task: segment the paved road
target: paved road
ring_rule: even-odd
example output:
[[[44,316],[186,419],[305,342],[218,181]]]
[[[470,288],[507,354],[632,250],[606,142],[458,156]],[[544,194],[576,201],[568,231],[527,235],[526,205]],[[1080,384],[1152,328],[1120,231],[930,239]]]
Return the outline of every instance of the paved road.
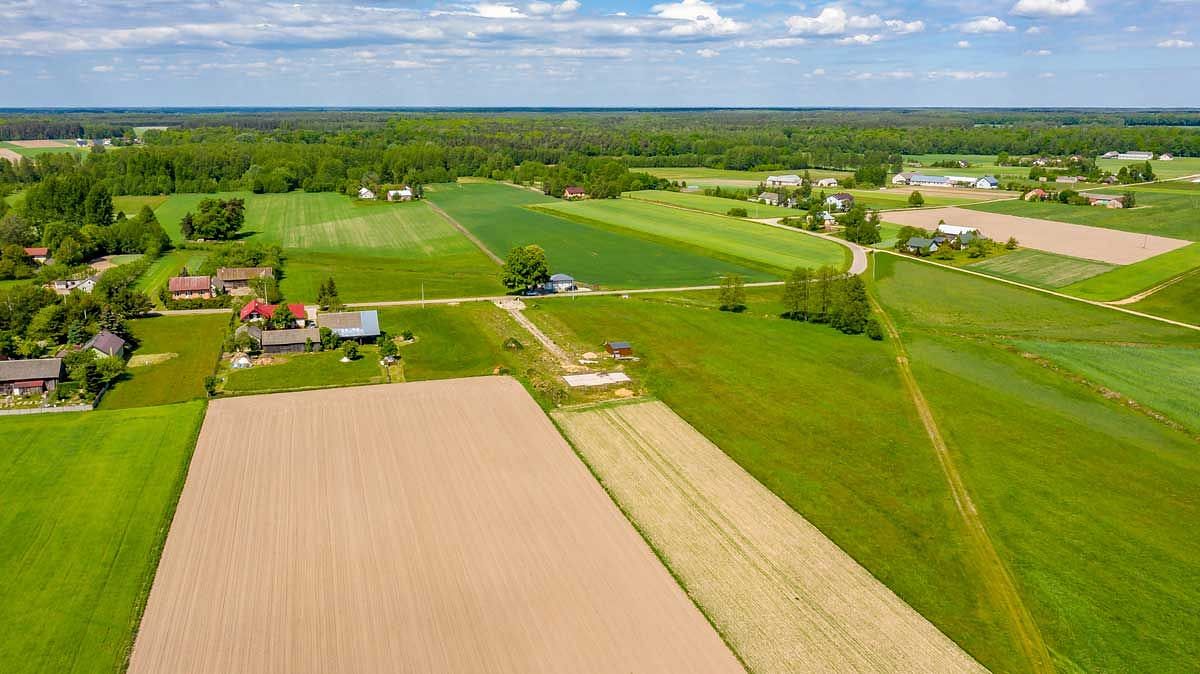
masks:
[[[769,218],[765,219],[753,219],[754,222],[827,240],[847,248],[852,252],[852,263],[847,273],[853,275],[863,274],[868,268],[866,249],[859,245],[826,233],[810,231],[802,228],[781,224],[781,218]]]

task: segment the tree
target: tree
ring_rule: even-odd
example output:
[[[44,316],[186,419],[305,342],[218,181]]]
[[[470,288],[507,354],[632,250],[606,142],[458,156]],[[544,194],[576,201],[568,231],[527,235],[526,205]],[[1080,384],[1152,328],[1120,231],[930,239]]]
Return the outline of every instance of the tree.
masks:
[[[393,338],[385,334],[380,336],[380,354],[384,357],[398,357],[399,349]]]
[[[860,334],[865,330],[870,311],[865,285],[861,277],[852,274],[839,282],[829,321],[831,326],[847,334]]]
[[[918,191],[912,191],[908,198],[908,204],[913,207],[919,207],[924,205],[925,201],[922,194]]]
[[[1133,208],[1136,203],[1136,197],[1134,191],[1126,191],[1123,195],[1122,200],[1122,204],[1124,208]]]
[[[808,319],[809,311],[812,269],[804,267],[796,267],[784,284],[783,303],[785,310],[784,317],[803,321]]]
[[[329,328],[325,327],[321,327],[319,332],[320,343],[323,351],[331,351],[337,349],[340,343],[340,337]]]
[[[96,372],[102,386],[109,386],[122,376],[126,370],[126,362],[121,358],[117,356],[108,356],[96,360]]]
[[[828,320],[828,316],[834,300],[834,285],[837,274],[833,267],[826,265],[819,268],[816,273],[812,297],[810,320],[814,322],[824,322]]]
[[[189,212],[183,217],[187,220],[190,215],[190,234],[184,234],[189,238],[223,240],[234,238],[236,234],[244,225],[244,200],[239,198],[226,200],[220,199],[204,198],[197,205],[197,211],[194,215]],[[185,229],[181,221],[181,233]]]
[[[335,311],[339,309],[343,306],[340,300],[337,287],[333,277],[328,277],[319,287],[317,298],[317,302],[321,309]]]
[[[881,341],[884,337],[883,331],[880,323],[878,319],[874,317],[867,318],[865,329],[866,336],[875,341]]]
[[[740,312],[746,310],[744,280],[742,276],[737,274],[730,274],[723,277],[719,293],[719,307],[721,311]]]
[[[268,329],[287,329],[295,327],[297,318],[293,313],[287,304],[279,304],[276,308],[271,317],[267,322]]]
[[[188,212],[181,218],[180,225],[181,236],[186,239],[192,239],[195,232],[194,221],[192,214]]]
[[[213,397],[217,396],[217,386],[219,381],[218,377],[213,375],[205,376],[204,383],[204,387],[208,396]]]
[[[249,281],[249,287],[252,289],[256,296],[266,302],[274,304],[281,301],[282,297],[278,287],[278,283],[274,276],[267,276],[254,278]]]
[[[346,341],[342,346],[342,350],[344,358],[352,361],[358,359],[359,355],[358,345],[352,341]]]
[[[1006,250],[1015,250],[1018,246],[1018,240],[1014,237],[1010,236],[1005,245]]]
[[[508,289],[529,289],[545,283],[550,279],[549,264],[543,249],[539,245],[516,246],[510,251],[502,270],[502,282]]]
[[[84,223],[102,226],[110,226],[114,220],[114,210],[111,193],[103,183],[95,183],[88,192],[84,202]]]
[[[727,215],[734,217],[739,217],[743,218],[747,217],[748,213],[747,209],[743,207],[735,207],[727,210]]]

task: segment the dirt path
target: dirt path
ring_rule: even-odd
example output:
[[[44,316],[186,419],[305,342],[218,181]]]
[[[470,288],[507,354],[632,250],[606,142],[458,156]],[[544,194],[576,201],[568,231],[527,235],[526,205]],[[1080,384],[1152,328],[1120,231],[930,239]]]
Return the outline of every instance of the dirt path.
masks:
[[[1123,305],[1136,303],[1160,291],[1177,283],[1200,273],[1200,268],[1194,268],[1167,280],[1149,289],[1122,299],[1106,302],[1104,304],[1113,305]]]
[[[552,355],[558,360],[564,369],[571,371],[581,369],[571,359],[567,352],[563,349],[523,314],[524,304],[519,298],[509,298],[501,301],[496,301],[495,305],[508,313],[516,323],[522,327],[529,333]]]
[[[696,285],[694,286],[649,288],[594,291],[562,292],[537,296],[533,299],[546,299],[581,298],[592,296],[604,296],[703,291],[720,289],[721,285]],[[517,298],[511,295],[493,295],[468,297],[414,300],[405,300],[347,303],[348,307],[366,307],[411,306],[429,304],[457,304],[482,301],[491,302],[498,302]],[[746,288],[763,287],[774,287],[784,285],[784,281],[745,283]]]
[[[440,207],[435,204],[431,199],[425,198],[426,204],[437,214],[450,224],[475,245],[490,259],[498,265],[503,265],[504,261],[487,247],[483,242]]]
[[[871,301],[897,353],[898,368],[907,391],[926,431],[950,488],[957,509],[965,525],[968,541],[987,592],[994,604],[1002,608],[1008,617],[1012,634],[1029,664],[1031,671],[1052,674],[1055,670],[1047,648],[1037,625],[1024,603],[1006,564],[1000,557],[959,471],[931,410],[913,374],[906,349],[896,327],[881,305],[872,296]]]

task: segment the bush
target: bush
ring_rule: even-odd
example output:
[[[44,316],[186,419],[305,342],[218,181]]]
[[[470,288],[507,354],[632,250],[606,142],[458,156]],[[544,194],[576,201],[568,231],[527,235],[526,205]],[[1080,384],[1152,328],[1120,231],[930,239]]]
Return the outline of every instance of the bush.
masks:
[[[213,375],[205,376],[204,383],[204,387],[206,392],[209,397],[215,397],[217,394],[217,390],[218,378]]]
[[[347,341],[342,346],[343,356],[347,359],[352,361],[359,359],[359,352],[357,344],[351,341]]]
[[[728,210],[727,215],[734,217],[739,217],[743,218],[748,216],[748,212],[746,208],[739,207],[735,207]]]
[[[1018,246],[1018,240],[1014,237],[1009,237],[1004,247],[1008,250],[1015,250]]]
[[[865,331],[866,335],[871,339],[875,341],[879,341],[883,340],[884,336],[882,328],[877,318],[871,317],[866,321]]]

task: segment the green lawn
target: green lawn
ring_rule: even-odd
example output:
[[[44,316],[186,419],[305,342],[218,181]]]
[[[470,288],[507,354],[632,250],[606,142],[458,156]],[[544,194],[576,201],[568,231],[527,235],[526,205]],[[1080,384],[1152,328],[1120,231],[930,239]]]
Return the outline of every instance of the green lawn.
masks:
[[[856,203],[872,209],[882,210],[912,208],[907,201],[913,191],[921,191],[925,207],[960,205],[988,199],[1002,199],[1007,197],[984,190],[954,194],[948,194],[930,191],[922,191],[918,188],[908,187],[890,188],[878,189],[827,190],[828,195],[840,191],[846,191],[855,196]]]
[[[230,320],[230,314],[210,315],[163,316],[133,320],[128,323],[130,331],[139,345],[132,355],[136,358],[125,377],[120,381],[102,398],[101,407],[105,409],[152,406],[186,401],[205,397],[203,379],[213,373]],[[138,360],[144,360],[149,356],[157,356],[152,364],[138,365]]]
[[[1028,202],[1021,200],[1011,200],[972,205],[967,207],[976,210],[1080,224],[1196,241],[1200,239],[1200,184],[1178,183],[1177,187],[1164,189],[1159,184],[1140,187],[1095,189],[1091,192],[1118,194],[1131,190],[1136,196],[1135,208],[1129,209],[1112,209],[1089,206],[1075,206],[1052,202]]]
[[[1151,295],[1143,300],[1126,306],[1131,309],[1193,324],[1200,325],[1200,273],[1196,273]]]
[[[1106,301],[1122,299],[1151,288],[1167,280],[1200,266],[1200,243],[1194,243],[1188,246],[1171,251],[1134,264],[1119,267],[1108,272],[1063,288],[1063,292],[1087,299]]]
[[[233,394],[263,393],[314,388],[336,387],[385,382],[387,377],[379,363],[378,348],[368,345],[361,347],[359,359],[346,363],[339,362],[343,355],[340,350],[316,353],[279,355],[274,357],[275,363],[242,370],[228,371],[223,391]]]
[[[392,204],[384,202],[360,202],[339,194],[294,192],[279,194],[174,195],[155,212],[166,229],[178,239],[178,221],[204,197],[238,197],[246,199],[245,239],[281,245],[289,256],[281,288],[290,300],[315,301],[319,284],[328,276],[335,277],[343,301],[375,301],[419,298],[422,281],[428,298],[503,293],[497,266],[423,202]]]
[[[0,516],[0,619],[5,628],[0,639],[0,670],[10,674],[53,672],[121,672],[132,643],[204,412],[204,402],[129,410],[0,418],[0,491],[3,501]]]
[[[1117,269],[1118,265],[1111,264],[1028,249],[1021,249],[1008,254],[966,265],[970,269],[1007,279],[1048,288],[1059,288]]]
[[[1192,493],[1200,476],[1200,460],[1193,437],[1020,354],[1027,350],[1090,372],[1100,385],[1116,385],[1125,396],[1143,395],[1145,405],[1160,406],[1176,392],[1194,389],[1194,367],[1159,388],[1148,383],[1188,358],[1199,342],[1194,333],[1100,308],[1062,300],[890,256],[879,260],[877,293],[904,333],[914,371],[993,539],[1060,668],[1088,671],[1187,671],[1200,655],[1200,644],[1189,636],[1200,629],[1200,617],[1189,609],[1200,600],[1200,586],[1191,581],[1200,573],[1200,541],[1188,533],[1200,512]],[[1124,385],[1135,369],[1144,377],[1141,385]],[[1186,417],[1194,407],[1189,401],[1172,412]]]
[[[725,274],[738,273],[752,280],[769,280],[776,276],[734,261],[718,259],[711,254],[615,231],[557,217],[530,209],[525,206],[563,203],[531,191],[495,183],[461,183],[427,186],[427,198],[441,207],[476,236],[491,250],[502,257],[514,246],[537,244],[545,249],[553,272],[569,273],[581,282],[597,287],[625,288],[677,286],[681,285],[715,283]]]
[[[849,251],[834,243],[799,233],[738,219],[682,210],[639,201],[627,200],[591,200],[545,204],[543,210],[590,224],[621,230],[626,230],[668,241],[676,241],[699,250],[712,251],[712,255],[726,255],[770,268],[789,270],[797,266],[817,267],[828,264],[843,270],[848,266]]]

